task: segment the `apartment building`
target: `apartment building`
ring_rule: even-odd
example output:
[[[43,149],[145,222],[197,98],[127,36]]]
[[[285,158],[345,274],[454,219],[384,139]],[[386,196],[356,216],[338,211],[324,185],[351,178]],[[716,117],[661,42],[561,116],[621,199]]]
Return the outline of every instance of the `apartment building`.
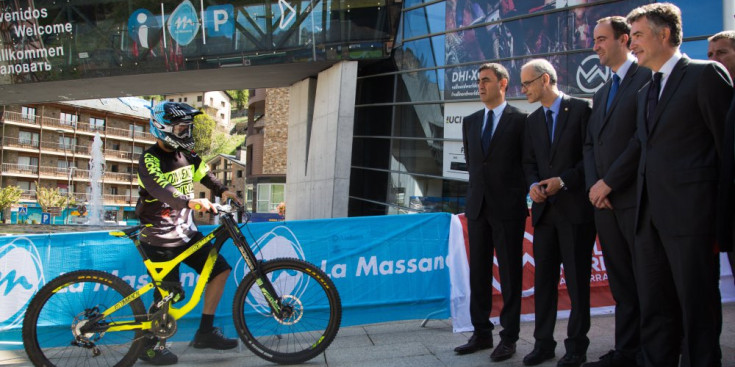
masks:
[[[215,120],[218,127],[226,129],[230,128],[232,102],[232,97],[225,91],[209,91],[205,92],[197,92],[174,94],[168,94],[163,96],[165,100],[172,102],[183,102],[200,109]]]
[[[138,195],[137,168],[139,157],[146,148],[155,142],[149,131],[149,111],[144,107],[145,101],[133,98],[113,98],[66,102],[3,106],[0,129],[2,133],[0,187],[15,185],[23,190],[21,202],[23,209],[14,208],[11,214],[11,222],[41,222],[41,209],[36,200],[36,185],[58,188],[63,194],[70,193],[76,198],[77,207],[63,208],[51,219],[54,224],[86,222],[85,214],[90,198],[90,162],[92,158],[91,148],[96,135],[101,138],[105,163],[101,182],[105,221],[109,223],[137,224],[134,210]]]
[[[247,197],[245,172],[246,166],[244,156],[245,152],[239,149],[237,155],[233,155],[219,154],[206,161],[210,172],[231,191],[236,193],[242,202],[246,203],[248,211],[252,211],[252,197]],[[206,198],[213,202],[217,200],[213,193],[198,181],[194,187],[196,198]],[[214,223],[214,215],[202,213],[196,213],[196,222],[210,224]]]

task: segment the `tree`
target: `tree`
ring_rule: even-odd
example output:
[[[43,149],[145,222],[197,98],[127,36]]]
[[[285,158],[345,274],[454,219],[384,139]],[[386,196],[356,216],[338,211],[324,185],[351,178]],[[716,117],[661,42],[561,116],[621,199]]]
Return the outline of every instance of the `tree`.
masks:
[[[206,114],[205,113],[195,116],[194,120],[193,135],[195,142],[195,146],[194,151],[201,156],[208,154],[211,149],[213,132],[216,124],[215,120]]]
[[[10,186],[0,189],[0,217],[4,219],[4,213],[6,209],[12,206],[17,204],[20,200],[21,195],[23,190],[17,186]]]
[[[48,209],[52,207],[66,207],[68,199],[67,196],[60,194],[59,188],[43,187],[37,185],[36,194],[36,198],[43,212],[48,212]]]
[[[233,109],[240,110],[244,109],[247,107],[249,95],[249,90],[227,90],[227,92],[233,99],[234,105]]]

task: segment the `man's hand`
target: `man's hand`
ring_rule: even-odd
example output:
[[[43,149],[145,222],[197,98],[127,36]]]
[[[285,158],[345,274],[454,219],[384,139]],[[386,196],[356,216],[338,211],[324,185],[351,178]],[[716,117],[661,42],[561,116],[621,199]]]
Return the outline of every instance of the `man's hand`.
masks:
[[[242,204],[237,196],[234,192],[228,190],[224,192],[223,192],[221,196],[222,202],[224,202],[228,199],[231,199],[239,205],[243,205]]]
[[[208,199],[204,198],[205,199],[190,199],[188,203],[188,207],[193,210],[199,212],[212,212],[216,214],[217,212],[216,208],[213,205]]]
[[[539,183],[537,183],[532,185],[530,189],[529,194],[532,200],[537,203],[542,203],[546,201],[547,197],[546,191],[544,187]]]
[[[590,188],[589,193],[589,197],[591,204],[595,207],[599,209],[613,209],[608,197],[607,197],[612,190],[601,178]]]
[[[540,180],[539,185],[543,185],[545,188],[546,195],[549,196],[555,195],[557,193],[561,190],[561,178],[559,177],[553,177],[541,181]]]

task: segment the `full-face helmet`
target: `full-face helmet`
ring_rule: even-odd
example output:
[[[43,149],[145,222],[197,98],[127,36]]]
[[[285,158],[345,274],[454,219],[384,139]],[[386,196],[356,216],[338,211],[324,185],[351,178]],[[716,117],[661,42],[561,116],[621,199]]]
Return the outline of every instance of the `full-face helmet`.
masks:
[[[166,145],[175,150],[180,150],[188,153],[194,151],[194,141],[192,132],[193,126],[193,120],[196,115],[203,114],[199,110],[185,103],[167,102],[163,102],[151,108],[152,115],[150,122],[151,133],[157,138],[163,141]]]

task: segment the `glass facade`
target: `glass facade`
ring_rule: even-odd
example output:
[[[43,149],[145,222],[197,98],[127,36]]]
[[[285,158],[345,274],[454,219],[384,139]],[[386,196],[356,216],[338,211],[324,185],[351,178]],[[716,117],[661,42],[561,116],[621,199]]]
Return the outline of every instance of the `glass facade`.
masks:
[[[361,63],[358,73],[349,209],[349,216],[411,213],[433,211],[464,212],[467,176],[461,151],[461,118],[481,108],[476,85],[476,71],[480,64],[487,61],[500,62],[510,71],[510,82],[507,97],[510,102],[526,101],[519,84],[520,67],[531,58],[545,58],[552,62],[558,72],[560,89],[567,94],[589,97],[608,79],[610,71],[600,64],[592,49],[592,33],[597,19],[612,15],[625,15],[635,7],[653,1],[647,0],[559,0],[555,1],[471,0],[404,0],[391,58],[380,62]],[[684,0],[673,2],[683,10],[684,41],[681,50],[693,58],[706,59],[707,37],[722,30],[722,2]]]

